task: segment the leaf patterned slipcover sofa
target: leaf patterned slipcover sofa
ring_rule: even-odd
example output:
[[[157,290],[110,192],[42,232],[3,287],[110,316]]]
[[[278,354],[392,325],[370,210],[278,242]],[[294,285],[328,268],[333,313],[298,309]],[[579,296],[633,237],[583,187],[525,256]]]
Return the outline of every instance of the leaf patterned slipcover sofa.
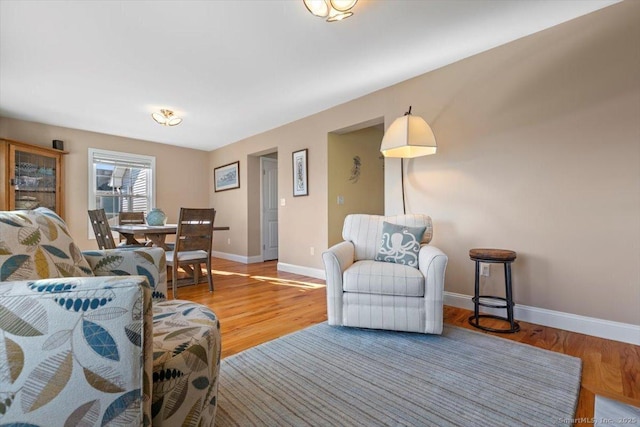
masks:
[[[413,214],[390,216],[351,214],[345,218],[342,234],[344,241],[333,246],[323,253],[326,275],[328,323],[332,325],[426,333],[441,334],[443,327],[443,300],[445,272],[448,258],[439,248],[428,244],[432,239],[433,230],[431,218],[427,215]]]
[[[40,208],[31,211],[0,212],[0,426],[129,426],[138,425],[179,426],[211,426],[215,419],[220,353],[219,323],[214,313],[206,307],[189,301],[166,300],[166,271],[164,250],[157,248],[137,248],[81,252],[73,241],[63,220],[51,210]]]

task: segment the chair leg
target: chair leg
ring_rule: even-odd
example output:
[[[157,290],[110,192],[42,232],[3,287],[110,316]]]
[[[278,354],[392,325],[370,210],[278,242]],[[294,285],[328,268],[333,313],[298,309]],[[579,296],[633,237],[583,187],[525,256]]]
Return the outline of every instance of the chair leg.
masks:
[[[214,289],[213,284],[212,269],[211,262],[211,258],[208,258],[206,262],[207,274],[209,289],[210,292],[213,292]]]
[[[475,275],[474,292],[474,296],[473,300],[474,304],[474,320],[476,324],[479,324],[479,312],[480,290],[480,285],[479,287],[480,279],[480,262],[476,260],[475,265]]]
[[[177,299],[177,274],[178,266],[173,264],[172,269],[172,285],[173,299]]]
[[[198,285],[199,283],[200,275],[201,271],[201,267],[200,263],[194,263],[193,268],[194,285]]]

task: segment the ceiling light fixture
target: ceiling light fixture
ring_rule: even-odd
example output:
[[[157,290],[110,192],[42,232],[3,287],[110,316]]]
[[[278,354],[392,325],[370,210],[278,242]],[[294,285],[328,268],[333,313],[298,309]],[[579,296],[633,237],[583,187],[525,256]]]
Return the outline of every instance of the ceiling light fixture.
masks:
[[[309,12],[318,17],[326,18],[327,22],[333,22],[345,19],[353,15],[352,8],[354,7],[358,0],[302,0]]]
[[[182,118],[175,115],[173,111],[166,109],[162,109],[158,112],[152,113],[152,117],[158,124],[166,126],[176,126],[182,122]]]

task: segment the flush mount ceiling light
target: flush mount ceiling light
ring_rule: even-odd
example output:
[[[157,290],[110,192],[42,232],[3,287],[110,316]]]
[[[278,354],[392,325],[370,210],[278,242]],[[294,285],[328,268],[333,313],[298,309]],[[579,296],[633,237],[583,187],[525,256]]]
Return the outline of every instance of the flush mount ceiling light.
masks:
[[[158,124],[166,126],[176,126],[182,122],[182,118],[175,115],[173,111],[166,109],[162,109],[158,112],[152,113],[152,117]]]
[[[327,22],[333,22],[345,19],[353,15],[352,9],[358,1],[356,0],[303,0],[303,3],[310,12],[317,17],[326,18]]]

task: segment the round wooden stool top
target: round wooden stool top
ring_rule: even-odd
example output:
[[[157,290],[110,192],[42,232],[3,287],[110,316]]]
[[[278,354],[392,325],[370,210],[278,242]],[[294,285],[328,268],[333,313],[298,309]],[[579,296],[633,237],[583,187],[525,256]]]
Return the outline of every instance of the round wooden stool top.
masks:
[[[513,262],[516,258],[516,252],[510,250],[496,249],[477,248],[469,250],[469,255],[472,260],[488,261],[499,262]]]

